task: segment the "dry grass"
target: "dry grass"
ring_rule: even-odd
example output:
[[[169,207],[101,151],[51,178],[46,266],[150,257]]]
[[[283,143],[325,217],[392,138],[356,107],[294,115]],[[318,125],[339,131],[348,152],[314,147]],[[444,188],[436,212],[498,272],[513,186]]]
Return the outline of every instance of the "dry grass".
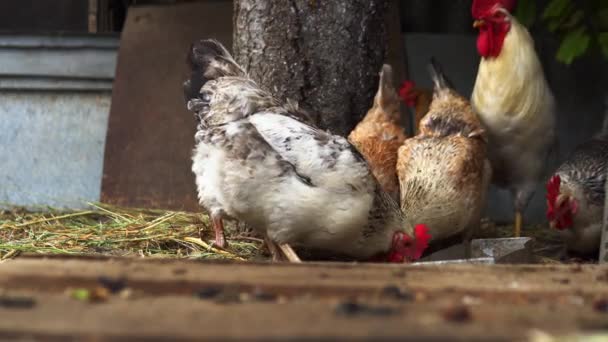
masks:
[[[40,213],[17,210],[0,212],[0,256],[9,257],[20,252],[62,254],[95,254],[165,258],[243,259],[252,259],[261,255],[261,241],[247,236],[238,236],[235,227],[228,225],[226,234],[230,244],[226,250],[218,250],[208,244],[213,238],[213,230],[206,215],[194,213],[171,211],[114,207],[106,204],[93,204],[93,210],[86,211],[66,212],[55,211]]]
[[[266,251],[261,240],[244,233],[239,233],[234,225],[227,224],[226,235],[229,245],[225,250],[219,250],[210,245],[214,235],[213,230],[206,215],[198,213],[117,207],[105,204],[93,204],[93,210],[70,212],[51,211],[41,212],[28,212],[24,210],[0,211],[0,258],[9,258],[21,252],[46,254],[103,255],[151,257],[160,258],[190,258],[247,260],[267,258]],[[543,262],[559,262],[563,257],[563,250],[561,242],[555,233],[541,225],[525,226],[521,235],[535,237],[536,253]],[[485,221],[475,238],[512,237],[512,226],[495,224]]]

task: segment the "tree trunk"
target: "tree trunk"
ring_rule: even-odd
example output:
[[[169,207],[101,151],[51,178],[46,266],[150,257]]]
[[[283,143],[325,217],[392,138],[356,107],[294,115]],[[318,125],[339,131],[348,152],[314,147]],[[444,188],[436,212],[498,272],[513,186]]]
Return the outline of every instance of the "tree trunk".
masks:
[[[606,181],[604,187],[605,185],[605,198],[602,228],[600,243],[599,256],[599,263],[604,264],[608,263],[608,181]],[[604,115],[603,122],[602,133],[608,133],[608,93],[604,97]]]
[[[318,121],[320,126],[337,134],[347,135],[371,106],[378,80],[378,74],[386,56],[386,37],[385,18],[388,0],[339,0],[331,1],[309,0],[273,1],[261,0],[235,0],[234,27],[234,42],[233,49],[236,60],[247,69],[253,79],[280,99],[290,98],[299,102],[301,107],[319,115]]]
[[[599,263],[604,264],[608,263],[608,196],[605,196],[604,210],[602,228],[600,243],[599,256]],[[606,195],[608,193],[608,180],[605,184]]]

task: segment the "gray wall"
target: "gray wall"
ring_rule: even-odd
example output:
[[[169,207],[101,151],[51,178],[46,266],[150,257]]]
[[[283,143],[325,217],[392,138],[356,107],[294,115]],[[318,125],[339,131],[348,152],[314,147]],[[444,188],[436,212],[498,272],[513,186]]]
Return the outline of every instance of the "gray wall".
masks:
[[[87,20],[88,4],[88,0],[0,0],[0,31],[26,31],[30,32],[55,31],[84,32],[88,32],[88,24]]]
[[[99,200],[107,125],[118,42],[116,38],[100,37],[0,36],[0,207],[16,205],[34,208],[49,206],[59,208],[84,208],[87,202]]]
[[[86,207],[86,201],[99,201],[104,147],[110,100],[109,93],[78,93],[39,90],[26,92],[5,91],[0,94],[0,137],[0,158],[2,162],[0,169],[0,202],[34,208],[44,206],[78,208]]]
[[[608,74],[607,63],[597,55],[579,60],[569,67],[556,62],[554,56],[557,44],[551,37],[536,37],[536,46],[545,69],[546,76],[558,101],[558,132],[560,140],[560,157],[561,161],[578,144],[586,140],[601,127],[604,110],[604,95],[608,88]],[[442,65],[446,73],[461,93],[469,98],[472,91],[477,71],[479,59],[475,45],[475,36],[471,34],[454,35],[438,34],[407,34],[405,38],[408,62],[408,70],[413,80],[420,85],[430,87],[431,83],[426,70],[426,64],[431,56],[435,56]],[[489,198],[488,216],[498,221],[512,221],[512,207],[510,193],[492,188]],[[540,185],[525,215],[529,222],[545,222],[545,213],[544,186]]]

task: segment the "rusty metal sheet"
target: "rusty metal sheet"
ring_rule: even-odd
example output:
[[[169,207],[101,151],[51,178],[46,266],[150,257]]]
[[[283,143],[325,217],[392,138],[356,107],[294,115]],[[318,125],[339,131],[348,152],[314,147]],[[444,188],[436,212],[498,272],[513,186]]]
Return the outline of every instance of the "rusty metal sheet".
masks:
[[[186,75],[185,55],[188,47],[194,40],[213,37],[227,46],[232,46],[232,1],[205,1],[181,3],[163,6],[130,7],[122,34],[113,91],[105,153],[101,200],[110,204],[183,210],[196,210],[197,206],[194,178],[190,170],[190,157],[194,142],[195,123],[193,117],[184,107],[181,85]]]

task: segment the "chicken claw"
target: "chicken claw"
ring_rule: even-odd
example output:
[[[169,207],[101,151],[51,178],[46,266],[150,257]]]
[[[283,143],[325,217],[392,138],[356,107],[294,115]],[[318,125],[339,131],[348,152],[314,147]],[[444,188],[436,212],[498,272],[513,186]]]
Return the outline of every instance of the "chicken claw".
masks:
[[[277,262],[285,261],[284,260],[284,259],[278,245],[267,236],[265,236],[264,240],[267,247],[272,257],[272,261]]]
[[[289,244],[279,244],[279,247],[287,259],[291,262],[297,263],[301,263],[302,261],[301,260],[296,253]]]
[[[265,242],[272,256],[272,260],[276,262],[284,261],[286,259],[291,262],[297,263],[301,263],[302,261],[291,247],[287,244],[277,244],[271,239],[267,236],[265,236]]]

